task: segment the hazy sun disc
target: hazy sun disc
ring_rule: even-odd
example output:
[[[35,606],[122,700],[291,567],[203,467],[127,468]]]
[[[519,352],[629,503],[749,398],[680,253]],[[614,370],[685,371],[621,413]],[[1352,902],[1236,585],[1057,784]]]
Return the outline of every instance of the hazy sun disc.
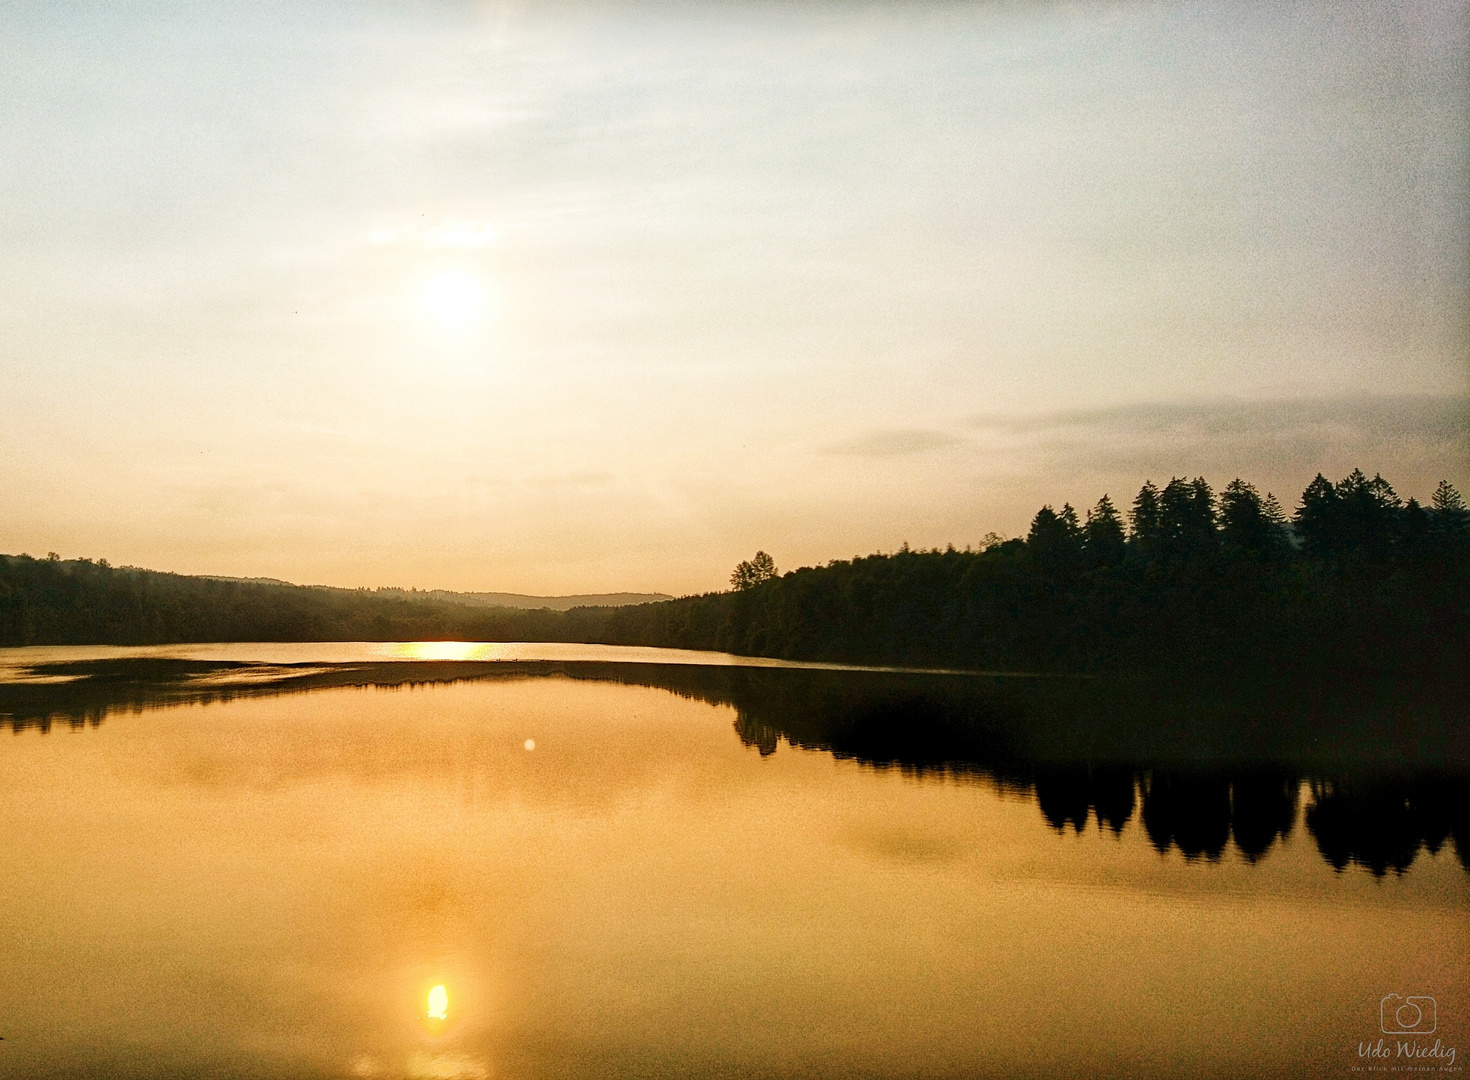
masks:
[[[478,276],[462,271],[444,271],[427,280],[420,293],[420,303],[423,311],[429,319],[441,327],[454,330],[466,328],[483,319],[488,307],[488,291],[485,282]]]
[[[433,986],[428,995],[428,1018],[441,1020],[446,1019],[448,998],[446,989],[443,984]]]

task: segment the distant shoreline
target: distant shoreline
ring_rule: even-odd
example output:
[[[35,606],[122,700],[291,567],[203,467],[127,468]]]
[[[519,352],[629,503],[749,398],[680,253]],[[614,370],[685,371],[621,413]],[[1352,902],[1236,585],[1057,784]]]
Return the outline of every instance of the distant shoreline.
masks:
[[[637,603],[640,593],[530,599],[504,594],[339,589],[177,575],[58,557],[0,556],[0,645],[148,645],[172,643],[413,641],[552,642],[685,649],[791,661],[923,669],[1155,674],[1183,670],[1374,671],[1432,675],[1457,671],[1470,644],[1470,511],[1455,488],[1443,481],[1428,506],[1400,499],[1385,479],[1356,470],[1335,485],[1319,474],[1304,492],[1290,521],[1275,498],[1236,478],[1218,496],[1204,478],[1175,478],[1161,489],[1146,481],[1126,516],[1105,494],[1084,517],[1069,505],[1039,509],[1027,537],[990,542],[981,550],[899,550],[780,573],[765,551],[736,567],[730,591]],[[536,609],[491,602],[506,598],[541,603]],[[554,609],[551,602],[605,601]]]
[[[404,589],[395,587],[380,587],[372,590],[350,589],[338,586],[304,585],[269,577],[242,577],[219,575],[195,575],[205,580],[321,590],[355,594],[369,590],[375,596],[452,603],[472,607],[500,607],[528,610],[544,609],[562,611],[577,607],[608,607],[627,606],[675,599],[671,594],[622,592],[599,594],[574,594],[551,596],[497,592]]]

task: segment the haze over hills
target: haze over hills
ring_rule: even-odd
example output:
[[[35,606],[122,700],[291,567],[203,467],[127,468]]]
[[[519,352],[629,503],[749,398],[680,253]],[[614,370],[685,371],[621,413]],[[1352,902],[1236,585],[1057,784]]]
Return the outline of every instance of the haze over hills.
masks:
[[[547,609],[563,611],[576,607],[621,607],[673,599],[672,595],[660,593],[635,593],[587,594],[556,596],[540,596],[493,592],[457,592],[445,590],[408,590],[381,588],[375,594],[389,596],[399,595],[407,599],[426,599],[460,604],[471,607],[504,607],[522,609]]]
[[[606,594],[587,594],[548,596],[494,592],[457,592],[449,590],[425,590],[382,587],[370,591],[375,595],[409,600],[451,603],[472,607],[500,607],[529,610],[542,609],[564,611],[576,607],[612,607],[627,606],[673,599],[671,594],[622,592]],[[281,579],[262,577],[237,577],[214,575],[200,575],[210,580],[281,586],[302,587],[334,592],[355,592],[362,591],[329,586],[297,586]]]

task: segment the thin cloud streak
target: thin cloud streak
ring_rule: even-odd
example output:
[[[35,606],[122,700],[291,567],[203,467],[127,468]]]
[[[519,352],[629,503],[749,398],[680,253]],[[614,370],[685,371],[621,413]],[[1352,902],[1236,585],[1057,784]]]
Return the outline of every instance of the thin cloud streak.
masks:
[[[873,432],[850,441],[835,443],[825,448],[823,452],[830,454],[874,458],[886,458],[903,457],[961,445],[963,441],[953,435],[939,431],[914,429],[906,430]]]
[[[1470,397],[1423,395],[1351,395],[1250,400],[1217,399],[1194,401],[1137,402],[1093,409],[1067,409],[1031,415],[979,414],[966,418],[966,425],[982,431],[1026,433],[1092,430],[1191,439],[1262,437],[1276,439],[1298,438],[1305,432],[1348,431],[1363,437],[1409,437],[1450,446],[1470,433]]]

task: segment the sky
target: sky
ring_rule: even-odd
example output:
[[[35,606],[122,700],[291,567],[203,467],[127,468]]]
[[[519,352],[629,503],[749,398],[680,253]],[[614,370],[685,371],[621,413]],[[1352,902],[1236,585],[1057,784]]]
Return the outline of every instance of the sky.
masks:
[[[978,545],[986,534],[1023,535],[1037,506],[1129,501],[1144,479],[1245,477],[1292,507],[1311,476],[1365,468],[1425,502],[1441,477],[1470,492],[1470,3],[955,2],[830,0],[583,2],[0,3],[0,551],[323,584],[565,593],[723,589],[734,563],[764,548],[783,570],[900,546]]]

